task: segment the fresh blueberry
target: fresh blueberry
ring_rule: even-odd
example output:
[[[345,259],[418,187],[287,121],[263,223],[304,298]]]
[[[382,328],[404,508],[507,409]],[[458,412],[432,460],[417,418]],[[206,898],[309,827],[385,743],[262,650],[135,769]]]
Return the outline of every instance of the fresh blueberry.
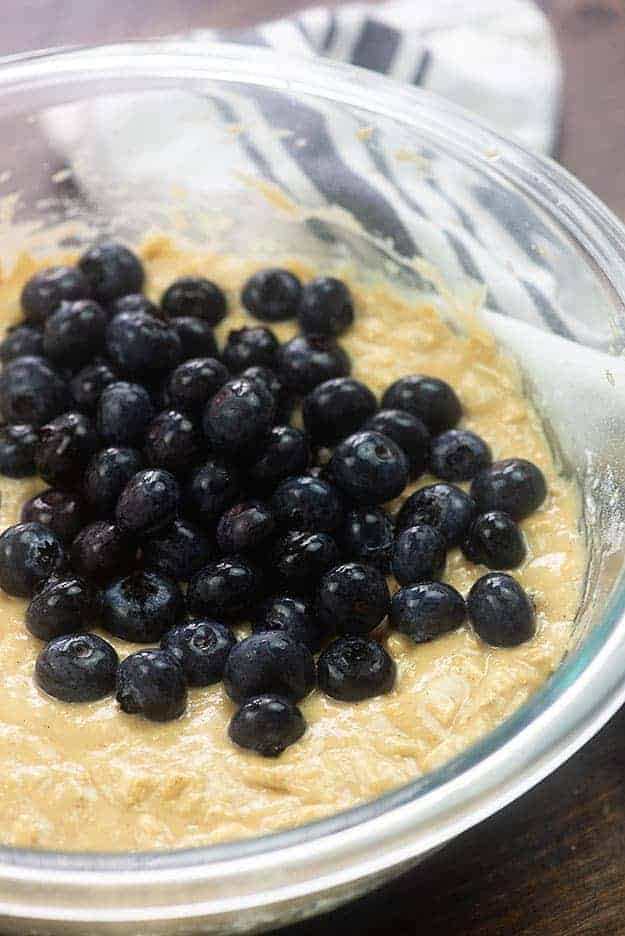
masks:
[[[178,585],[168,577],[150,570],[137,570],[128,575],[112,582],[102,592],[102,625],[109,632],[121,639],[137,643],[151,643],[159,640],[165,632],[181,622],[185,612],[184,597]]]
[[[187,316],[172,318],[169,323],[171,328],[177,333],[181,343],[183,360],[194,358],[215,358],[218,354],[218,348],[211,324],[204,319]]]
[[[173,410],[169,410],[158,414],[148,427],[145,435],[144,455],[148,465],[161,468],[181,477],[189,474],[196,465],[200,456],[201,448],[200,436],[193,423],[187,415]]]
[[[100,584],[122,574],[126,574],[135,564],[136,550],[131,541],[124,537],[115,525],[104,521],[96,521],[84,527],[74,540],[71,549],[71,563],[76,572],[81,576]]]
[[[368,421],[364,428],[370,430],[381,433],[389,437],[404,451],[409,463],[410,478],[415,479],[425,471],[428,465],[430,448],[430,434],[424,422],[418,417],[404,410],[394,409],[382,409]]]
[[[478,516],[472,523],[462,549],[465,556],[472,562],[485,565],[492,569],[511,569],[521,565],[527,552],[521,531],[510,515],[500,511],[489,511]]]
[[[43,335],[41,329],[26,325],[18,325],[8,329],[3,340],[0,344],[0,360],[5,363],[18,357],[27,356],[40,356],[43,352]]]
[[[311,454],[307,436],[301,429],[286,425],[279,425],[272,428],[267,442],[257,459],[248,469],[248,477],[254,487],[261,491],[270,492],[289,477],[303,474],[309,466]]]
[[[388,693],[393,689],[396,676],[396,665],[385,649],[376,641],[357,636],[349,636],[336,639],[321,653],[318,663],[318,678],[320,691],[340,701],[357,702]]]
[[[130,313],[138,312],[145,313],[157,317],[161,317],[162,313],[158,306],[150,300],[142,293],[130,293],[114,300],[110,306],[110,311],[111,317],[123,312]]]
[[[73,302],[63,302],[46,320],[43,336],[43,347],[45,355],[51,359],[56,366],[61,367],[79,368],[88,363],[94,355],[100,352],[103,347],[108,316],[98,303],[92,300],[78,300]]]
[[[185,520],[176,520],[165,532],[154,538],[144,542],[142,549],[144,565],[179,581],[189,581],[198,571],[215,558],[215,550],[211,541],[205,533],[195,525]]]
[[[221,622],[211,620],[197,619],[179,625],[166,632],[161,641],[161,648],[174,656],[182,667],[188,684],[192,686],[207,686],[221,681],[228,656],[230,652],[237,642],[236,638],[230,628]]]
[[[197,276],[187,276],[175,280],[167,289],[161,299],[162,308],[168,317],[193,317],[206,320],[211,326],[215,326],[225,317],[227,310],[226,298],[222,290],[213,282],[205,278]]]
[[[341,526],[344,518],[344,511],[336,489],[329,483],[324,480],[305,475],[288,478],[277,488],[272,498],[272,507],[278,523],[283,529],[307,532],[323,532],[332,533]]]
[[[381,508],[370,507],[351,510],[347,515],[342,533],[341,544],[346,558],[375,566],[386,575],[389,571],[391,554],[394,540],[394,528],[392,520],[388,514]]]
[[[38,433],[29,425],[18,424],[0,427],[0,474],[13,478],[22,478],[36,474],[35,463],[35,455],[38,442]]]
[[[0,536],[0,588],[10,595],[21,597],[31,597],[42,582],[55,572],[62,568],[65,560],[62,542],[53,530],[39,523],[27,522],[8,527]]]
[[[226,382],[207,405],[203,420],[203,429],[211,445],[217,453],[236,459],[252,459],[261,449],[268,439],[275,413],[275,402],[273,396],[261,383],[242,378],[236,378]]]
[[[331,379],[348,376],[351,369],[350,361],[345,351],[331,339],[321,335],[300,335],[282,345],[278,357],[278,374],[285,386],[301,395],[306,395],[321,383]]]
[[[121,492],[130,479],[144,466],[140,452],[132,448],[109,447],[98,452],[93,456],[86,469],[83,481],[83,494],[86,503],[95,515],[102,517],[112,516]]]
[[[545,479],[540,469],[530,461],[514,458],[494,463],[475,477],[471,486],[471,494],[475,501],[479,512],[494,510],[506,512],[517,521],[525,518],[543,504],[547,492]]]
[[[132,446],[141,444],[147,427],[155,415],[154,408],[148,391],[139,384],[117,381],[107,386],[102,392],[98,403],[97,420],[98,430],[105,441],[111,445]]]
[[[313,653],[318,652],[321,647],[323,639],[322,629],[310,603],[303,598],[279,595],[272,598],[261,606],[252,627],[254,633],[266,631],[279,631],[286,634],[293,639],[305,645]]]
[[[464,539],[476,512],[476,506],[474,500],[460,488],[446,483],[440,483],[421,488],[410,496],[404,503],[396,519],[396,528],[400,531],[419,523],[423,523],[433,527],[443,536],[449,549],[458,546]]]
[[[129,249],[119,243],[104,243],[93,247],[80,258],[78,266],[89,286],[92,295],[97,301],[107,304],[122,296],[141,291],[144,279],[144,272],[141,262]]]
[[[82,368],[72,379],[70,385],[71,393],[76,405],[77,409],[92,414],[96,411],[100,397],[105,388],[119,379],[107,362],[97,361]]]
[[[14,359],[7,364],[0,376],[0,409],[6,422],[39,426],[58,415],[66,409],[69,401],[69,393],[66,383],[44,358],[33,356],[22,356]]]
[[[251,750],[264,757],[278,757],[289,746],[297,742],[306,731],[306,723],[300,710],[289,698],[280,695],[267,693],[247,700],[234,715],[229,725],[229,737],[234,743],[243,748]]]
[[[446,562],[446,542],[442,535],[432,527],[426,524],[420,523],[405,529],[397,535],[392,551],[391,568],[394,576],[401,585],[405,585],[439,578],[444,570]]]
[[[204,465],[195,471],[186,485],[184,492],[184,505],[187,515],[195,521],[208,528],[214,526],[221,514],[235,501],[241,490],[240,476],[235,468],[216,458],[209,458]]]
[[[152,721],[163,722],[178,718],[185,712],[187,701],[187,692],[185,676],[182,668],[174,656],[168,652],[160,649],[145,649],[131,654],[123,660],[118,669],[116,687],[116,699],[122,710],[130,714],[138,714]]]
[[[78,268],[63,266],[57,266],[45,269],[33,275],[24,286],[21,296],[21,305],[27,322],[36,325],[42,325],[50,314],[64,301],[72,301],[89,298],[91,294],[90,286],[82,272]]]
[[[169,324],[151,315],[137,312],[138,313],[120,313],[109,322],[106,331],[106,349],[113,366],[126,375],[134,378],[151,379],[165,373],[178,365],[183,360],[182,346],[177,333]]]
[[[271,558],[271,569],[281,587],[294,594],[307,594],[316,588],[323,574],[339,562],[339,552],[335,540],[327,533],[300,532],[291,530],[275,544]]]
[[[294,394],[285,388],[275,372],[271,368],[261,365],[254,365],[247,368],[241,373],[241,377],[253,380],[257,380],[264,384],[272,394],[276,403],[276,420],[279,422],[288,422],[292,415],[296,401]]]
[[[224,555],[231,555],[252,552],[263,546],[273,534],[275,527],[275,520],[270,506],[261,500],[251,499],[236,504],[229,508],[221,517],[217,526],[217,544]]]
[[[274,268],[260,271],[253,275],[244,286],[242,293],[242,303],[251,315],[261,320],[276,322],[294,318],[297,312],[302,290],[300,282],[296,276],[284,269]]]
[[[181,364],[172,372],[167,381],[167,389],[170,405],[195,418],[201,416],[207,403],[229,378],[229,373],[226,367],[219,361],[213,358],[199,358],[195,357]]]
[[[348,437],[336,447],[328,466],[329,476],[343,495],[354,504],[362,506],[371,506],[381,504],[391,500],[400,495],[408,482],[408,460],[400,447],[390,437],[368,430],[359,432]]]
[[[37,638],[48,641],[60,636],[77,632],[94,623],[97,610],[95,595],[89,585],[78,577],[58,578],[52,575],[35,594],[31,600],[26,612],[25,621],[27,629]]]
[[[320,276],[306,284],[303,288],[298,310],[298,317],[301,328],[304,332],[324,335],[330,337],[336,337],[346,330],[354,321],[354,310],[351,295],[345,283],[337,278]]]
[[[80,501],[74,494],[49,488],[41,491],[23,504],[21,512],[21,521],[26,522],[34,522],[47,527],[51,530],[65,543],[71,543],[82,527],[84,522],[84,508]]]
[[[247,618],[261,596],[263,583],[261,574],[257,567],[241,556],[210,563],[198,572],[190,581],[187,593],[187,604],[190,614],[197,616],[207,616],[219,619]]]
[[[433,435],[440,433],[455,426],[462,414],[462,406],[452,387],[444,381],[434,377],[414,375],[402,378],[391,385],[384,394],[382,404],[384,408],[406,410],[421,419]]]
[[[431,440],[430,467],[432,473],[443,480],[458,482],[470,480],[491,463],[492,455],[490,448],[485,441],[474,433],[467,430],[453,429],[440,434]]]
[[[283,632],[273,630],[256,633],[236,644],[228,657],[223,676],[225,691],[232,700],[240,704],[253,697],[267,693],[277,693],[298,702],[313,690],[315,682],[315,664],[310,649]]]
[[[44,647],[37,658],[35,673],[37,683],[46,693],[64,702],[85,702],[94,701],[105,697],[113,690],[119,661],[115,649],[106,641],[94,634],[87,633],[58,636]]]
[[[467,599],[468,613],[476,633],[484,642],[497,647],[515,647],[529,640],[534,636],[536,627],[534,606],[526,593],[514,578],[504,573],[491,572],[478,579],[472,587]]]
[[[146,469],[136,473],[124,487],[118,501],[115,512],[116,521],[121,532],[132,537],[151,537],[166,530],[176,518],[180,497],[178,483],[171,473],[162,469]]]
[[[56,418],[42,427],[39,432],[39,441],[36,453],[36,470],[47,483],[65,489],[71,489],[79,485],[86,466],[99,446],[99,438],[92,420],[84,414],[68,412]]]
[[[321,624],[327,631],[337,631],[341,634],[366,634],[378,626],[390,611],[390,594],[385,576],[375,567],[353,562],[339,565],[332,569],[322,578],[318,593],[318,613]]]
[[[303,417],[305,426],[313,442],[318,445],[332,446],[361,427],[373,414],[377,407],[375,396],[364,384],[352,378],[337,378],[321,383],[305,397],[303,404]]]
[[[275,335],[269,328],[262,326],[245,326],[240,329],[230,331],[221,355],[223,362],[233,374],[237,374],[251,366],[262,366],[271,368],[275,366],[280,345]]]
[[[427,642],[458,628],[464,623],[467,613],[465,601],[456,589],[449,585],[433,581],[419,583],[402,588],[393,595],[390,618],[392,626],[410,638],[416,643]]]

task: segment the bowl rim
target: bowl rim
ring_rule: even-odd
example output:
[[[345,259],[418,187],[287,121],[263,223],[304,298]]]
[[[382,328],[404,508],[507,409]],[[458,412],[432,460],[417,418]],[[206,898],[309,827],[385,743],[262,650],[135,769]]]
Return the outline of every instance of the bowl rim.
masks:
[[[625,700],[625,586],[622,574],[600,624],[522,708],[486,737],[436,771],[365,804],[288,831],[224,844],[159,852],[69,853],[0,847],[0,916],[31,917],[35,906],[37,919],[108,921],[193,917],[268,905],[332,889],[377,874],[434,849],[516,799],[560,765],[594,735]],[[350,65],[235,44],[183,41],[144,40],[114,44],[39,51],[12,56],[0,61],[0,107],[8,96],[55,84],[115,77],[121,71],[137,79],[221,80],[276,88],[292,94],[326,98],[395,120],[416,131],[427,118],[429,131],[443,143],[453,136],[453,148],[467,160],[521,190],[551,216],[589,256],[615,301],[625,308],[625,227],[599,200],[557,163],[506,139],[464,110],[426,91]],[[258,870],[262,863],[263,885],[258,888]],[[180,892],[183,871],[186,891]]]

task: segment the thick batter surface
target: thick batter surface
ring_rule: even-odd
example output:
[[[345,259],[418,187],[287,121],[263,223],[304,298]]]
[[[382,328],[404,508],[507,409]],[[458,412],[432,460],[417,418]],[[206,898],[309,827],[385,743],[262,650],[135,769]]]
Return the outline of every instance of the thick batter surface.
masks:
[[[544,506],[521,525],[529,543],[526,561],[514,574],[536,601],[538,630],[533,641],[514,649],[492,649],[478,641],[469,626],[429,644],[417,646],[396,633],[387,638],[388,649],[398,664],[398,679],[393,693],[355,705],[340,703],[315,692],[300,704],[309,726],[305,737],[274,762],[236,748],[227,740],[227,726],[234,709],[220,685],[191,691],[188,710],[180,720],[158,725],[121,713],[112,697],[90,704],[68,705],[45,696],[34,684],[33,669],[41,644],[23,627],[25,601],[0,595],[0,842],[16,845],[65,850],[158,849],[214,843],[295,826],[359,804],[438,766],[495,727],[527,699],[557,666],[568,644],[586,563],[576,488],[559,475],[531,404],[524,398],[517,370],[486,335],[477,332],[466,338],[454,334],[422,300],[409,304],[386,286],[364,286],[347,277],[356,302],[356,324],[341,340],[352,359],[353,375],[367,383],[379,397],[392,380],[411,373],[433,374],[452,383],[466,409],[462,424],[487,438],[495,459],[516,456],[536,461],[545,474],[550,492]],[[229,292],[231,311],[218,330],[220,338],[249,319],[237,303],[241,284],[259,264],[177,251],[165,239],[155,239],[143,249],[150,297],[157,299],[177,275],[200,273],[213,279]],[[1,481],[0,527],[17,522],[22,502],[45,485],[38,479]],[[18,299],[20,286],[36,267],[25,257],[8,279],[0,280],[0,315],[3,327],[19,319]],[[464,594],[485,569],[466,562],[458,549],[449,553],[445,578]],[[292,336],[296,327],[289,323],[274,326],[281,340]],[[286,264],[304,279],[315,273],[301,263]],[[106,636],[123,656],[137,647]],[[424,475],[416,486],[433,482]]]

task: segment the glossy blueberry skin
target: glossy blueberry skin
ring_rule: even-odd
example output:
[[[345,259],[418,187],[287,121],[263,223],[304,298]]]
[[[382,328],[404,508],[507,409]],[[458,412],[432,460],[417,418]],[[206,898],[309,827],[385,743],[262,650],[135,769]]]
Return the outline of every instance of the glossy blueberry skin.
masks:
[[[221,681],[228,656],[238,640],[228,626],[218,621],[198,619],[178,625],[164,634],[161,641],[161,648],[172,654],[177,660],[183,669],[188,685],[193,686],[207,686]]]
[[[209,562],[216,558],[216,551],[213,542],[200,528],[186,520],[176,520],[165,532],[144,542],[142,547],[143,561],[146,567],[162,573],[178,581],[188,581]]]
[[[476,513],[475,501],[459,487],[445,483],[439,483],[421,488],[410,496],[404,503],[396,519],[396,529],[400,531],[418,523],[425,523],[435,528],[444,538],[449,549],[458,546],[464,539]]]
[[[46,320],[43,335],[43,347],[45,355],[58,367],[78,368],[88,363],[94,355],[100,352],[103,348],[108,316],[99,304],[93,300],[78,300],[73,302],[63,302]]]
[[[119,660],[116,651],[108,642],[93,633],[63,635],[54,639],[43,648],[38,657],[35,670],[35,678],[40,688],[53,697],[65,702],[85,702],[94,701],[106,697],[114,688]]]
[[[227,660],[223,676],[224,688],[230,698],[240,704],[253,697],[267,693],[274,693],[285,696],[296,702],[302,699],[311,692],[315,684],[315,662],[309,649],[283,632],[273,630],[256,633],[238,643],[232,650]]]
[[[131,293],[120,297],[115,300],[110,304],[109,309],[111,317],[123,312],[139,312],[146,313],[153,316],[162,317],[161,309],[150,300],[143,293]]]
[[[240,373],[242,377],[252,380],[257,380],[263,383],[272,394],[276,402],[276,421],[287,423],[291,417],[295,406],[296,400],[294,394],[285,388],[275,372],[271,368],[261,365],[252,365]]]
[[[306,475],[287,478],[276,490],[271,501],[278,526],[285,530],[297,530],[301,532],[316,532],[333,533],[342,525],[344,518],[344,511],[338,494],[333,485],[324,480]]]
[[[83,528],[73,541],[71,549],[71,562],[74,569],[79,575],[98,584],[102,584],[119,575],[126,574],[135,565],[136,549],[130,540],[126,538],[114,524],[104,521],[96,521]]]
[[[184,713],[187,703],[187,692],[185,676],[182,667],[173,655],[161,649],[145,649],[131,654],[120,663],[117,674],[116,687],[116,699],[121,709],[128,714],[138,714],[151,721],[164,722],[178,718]]]
[[[413,480],[420,476],[428,467],[430,448],[430,434],[424,422],[419,418],[404,410],[394,409],[383,409],[373,416],[363,428],[381,433],[392,439],[404,452],[408,460],[410,476]]]
[[[241,490],[241,483],[238,469],[217,458],[210,458],[192,474],[184,489],[184,507],[186,514],[196,522],[209,529],[213,528],[221,515],[237,498]]]
[[[299,335],[285,343],[280,349],[277,366],[278,375],[286,387],[303,396],[325,381],[336,378],[348,376],[351,370],[350,359],[344,350],[332,340],[322,335]]]
[[[94,619],[97,615],[96,598],[92,589],[86,582],[76,577],[61,577],[51,576],[35,594],[31,600],[25,615],[25,624],[30,633],[42,640],[48,641],[60,636],[77,632],[95,623]]]
[[[492,461],[492,454],[490,448],[485,441],[474,433],[467,430],[452,429],[439,435],[432,439],[430,455],[430,467],[432,474],[446,481],[457,482],[471,480],[482,470],[490,465]]]
[[[541,506],[545,499],[547,491],[545,479],[540,469],[531,462],[521,459],[511,458],[494,463],[475,477],[471,486],[471,494],[477,505],[477,509],[481,513],[491,510],[505,511],[516,521],[524,519]]]
[[[294,594],[304,595],[313,591],[318,585],[322,575],[339,562],[339,551],[334,538],[327,533],[302,532],[291,530],[275,544],[271,558],[271,568],[281,588]]]
[[[5,422],[16,424],[27,424],[39,426],[66,410],[69,402],[69,393],[66,383],[44,358],[35,356],[22,356],[14,359],[7,364],[0,375],[0,409]]]
[[[0,427],[0,474],[13,478],[21,478],[34,475],[36,471],[35,466],[35,454],[38,441],[38,434],[31,425],[16,424]]]
[[[93,421],[85,414],[68,412],[56,418],[42,427],[39,432],[39,441],[36,452],[36,465],[38,473],[48,484],[64,489],[73,489],[80,485],[84,471],[93,454],[97,451],[100,441]]]
[[[141,262],[130,250],[121,244],[111,242],[94,246],[79,259],[78,266],[89,286],[92,295],[97,301],[107,304],[122,296],[141,292],[144,279],[144,272]]]
[[[179,477],[183,477],[189,474],[198,463],[202,447],[200,434],[188,416],[175,410],[167,410],[157,415],[147,428],[145,437],[144,452],[146,463],[153,467],[162,468]]]
[[[367,634],[380,624],[390,610],[390,595],[385,576],[376,567],[357,563],[344,563],[330,570],[322,579],[318,590],[317,603],[318,614],[322,627],[328,632],[336,631],[340,634]]]
[[[167,390],[169,402],[172,407],[188,414],[194,418],[201,416],[208,402],[213,396],[226,382],[229,378],[229,372],[223,364],[214,358],[200,358],[196,357],[182,363],[172,372],[167,381]]]
[[[170,320],[170,326],[177,334],[181,343],[183,360],[199,357],[206,357],[215,358],[218,354],[218,348],[212,327],[208,321],[190,316],[181,316]]]
[[[143,466],[143,458],[137,449],[113,446],[101,450],[92,457],[85,471],[82,490],[85,502],[96,516],[109,517],[113,515],[119,497],[126,484]]]
[[[289,698],[275,694],[267,693],[247,700],[234,715],[228,728],[229,738],[240,747],[251,750],[264,757],[277,757],[289,746],[297,742],[306,731],[306,723],[299,708]]]
[[[41,491],[23,504],[21,514],[21,521],[39,523],[53,531],[64,543],[71,543],[84,525],[85,515],[84,507],[80,500],[74,494],[50,488]]]
[[[177,366],[182,360],[182,346],[177,333],[169,324],[149,314],[137,313],[120,313],[112,318],[106,329],[106,349],[113,366],[121,373],[134,378],[153,379]]]
[[[180,496],[178,483],[172,474],[162,469],[145,469],[136,473],[124,487],[118,501],[115,512],[116,522],[121,532],[131,537],[152,537],[167,529],[176,518],[179,506]]]
[[[263,580],[260,571],[253,563],[242,557],[234,557],[210,563],[198,572],[190,581],[187,593],[187,606],[190,614],[199,617],[213,617],[217,619],[245,619],[258,602],[262,594]]]
[[[262,366],[272,368],[276,365],[278,352],[280,345],[275,335],[269,328],[262,326],[245,326],[240,329],[230,331],[221,356],[223,362],[232,374],[237,374],[251,366]]]
[[[108,631],[121,639],[138,643],[152,643],[158,641],[166,631],[180,623],[185,613],[184,597],[176,582],[166,576],[151,570],[137,570],[126,576],[110,583],[102,592],[102,626]]]
[[[43,352],[43,335],[41,329],[26,325],[18,325],[8,329],[4,338],[0,344],[0,361],[5,363],[18,357],[25,356],[40,356]]]
[[[113,382],[103,390],[99,400],[97,412],[97,428],[104,441],[110,445],[125,446],[141,445],[147,427],[155,415],[154,407],[148,391],[142,385],[121,381]]]
[[[491,646],[502,647],[515,647],[533,638],[536,630],[535,613],[533,604],[524,590],[514,578],[504,572],[490,572],[477,580],[470,591],[467,600],[468,614],[475,631],[482,640]]]
[[[263,546],[272,535],[275,529],[275,519],[268,503],[256,499],[250,499],[234,505],[223,514],[218,522],[216,535],[219,548],[224,555],[232,555],[252,552]]]
[[[242,292],[242,303],[251,315],[261,320],[274,322],[286,320],[295,317],[298,307],[302,291],[301,284],[297,277],[288,271],[280,268],[273,268],[260,271],[253,275],[246,283]]]
[[[310,463],[311,455],[308,437],[301,429],[286,425],[279,425],[272,428],[267,441],[257,458],[248,469],[248,478],[252,486],[260,491],[270,492],[289,477],[302,475],[307,469]]]
[[[375,396],[364,384],[352,378],[337,378],[320,384],[306,396],[303,402],[303,417],[305,426],[313,442],[318,445],[332,446],[359,429],[373,414],[378,406]]]
[[[409,475],[408,460],[399,446],[388,437],[379,433],[365,430],[348,437],[336,447],[328,466],[329,476],[346,499],[359,506],[372,506],[384,503],[400,495],[408,482]]]
[[[410,585],[400,589],[392,597],[390,620],[392,626],[410,638],[417,644],[433,640],[461,626],[467,617],[467,608],[464,600],[458,591],[451,586],[440,582],[431,581]]]
[[[375,641],[358,636],[349,636],[336,639],[321,653],[318,663],[318,680],[321,691],[335,699],[347,702],[358,702],[373,697],[389,693],[394,687],[396,675],[396,667],[394,661],[383,647]]]
[[[352,299],[346,284],[337,278],[320,276],[304,285],[298,309],[298,321],[303,332],[323,335],[336,338],[354,322],[354,311]]]
[[[394,526],[391,518],[382,508],[370,507],[354,509],[348,512],[340,539],[342,549],[346,558],[359,562],[375,566],[386,575],[389,571],[391,554],[394,540]]]
[[[205,278],[196,276],[188,276],[177,279],[170,285],[162,296],[161,303],[164,312],[169,318],[182,317],[192,317],[206,320],[211,326],[215,326],[226,316],[227,308],[226,298],[222,290],[213,282]]]
[[[70,383],[71,395],[78,410],[91,414],[96,412],[100,397],[105,388],[119,379],[108,363],[99,361],[87,365],[78,372],[72,379]]]
[[[442,575],[446,562],[446,542],[440,533],[432,527],[426,524],[417,524],[408,527],[397,535],[392,551],[391,566],[392,573],[401,585],[406,585],[422,581],[437,579]]]
[[[420,418],[432,434],[438,434],[454,427],[462,415],[462,406],[454,390],[446,382],[434,377],[413,375],[402,378],[391,385],[384,394],[381,405],[385,408],[405,410]]]
[[[236,378],[226,382],[207,405],[203,419],[203,430],[210,444],[216,453],[237,460],[252,461],[268,439],[275,413],[275,401],[271,393],[261,383],[243,378]]]
[[[467,537],[462,546],[463,553],[472,562],[485,565],[492,569],[514,569],[523,562],[526,554],[525,541],[519,528],[509,515],[500,511],[489,511],[476,517],[469,530]]]
[[[252,625],[252,631],[256,633],[267,631],[279,631],[286,634],[293,639],[305,645],[313,653],[318,652],[321,647],[324,635],[311,602],[299,597],[294,597],[286,595],[277,595],[265,602],[260,608],[256,618]]]
[[[8,594],[19,597],[31,597],[44,580],[63,567],[65,556],[61,540],[50,528],[34,522],[27,522],[8,527],[0,536],[0,587]]]
[[[32,276],[24,286],[21,296],[21,305],[27,322],[34,325],[42,325],[50,314],[64,301],[72,301],[89,298],[91,294],[90,286],[82,272],[75,267],[57,266],[42,270]]]

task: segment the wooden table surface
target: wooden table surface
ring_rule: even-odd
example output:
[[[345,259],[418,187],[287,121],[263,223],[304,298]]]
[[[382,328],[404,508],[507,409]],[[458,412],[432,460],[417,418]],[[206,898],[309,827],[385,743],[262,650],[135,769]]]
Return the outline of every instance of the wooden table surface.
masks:
[[[357,933],[369,936],[434,936],[568,936],[625,934],[625,710],[621,711],[597,737],[547,781],[496,816],[468,832],[420,867],[370,896],[329,915],[291,928],[287,936],[328,936],[335,933]],[[625,0],[541,0],[556,28],[567,72],[561,160],[618,214],[625,219]],[[305,0],[154,0],[145,3],[115,0],[1,0],[0,54],[47,46],[161,35],[191,27],[246,24],[304,6]]]

